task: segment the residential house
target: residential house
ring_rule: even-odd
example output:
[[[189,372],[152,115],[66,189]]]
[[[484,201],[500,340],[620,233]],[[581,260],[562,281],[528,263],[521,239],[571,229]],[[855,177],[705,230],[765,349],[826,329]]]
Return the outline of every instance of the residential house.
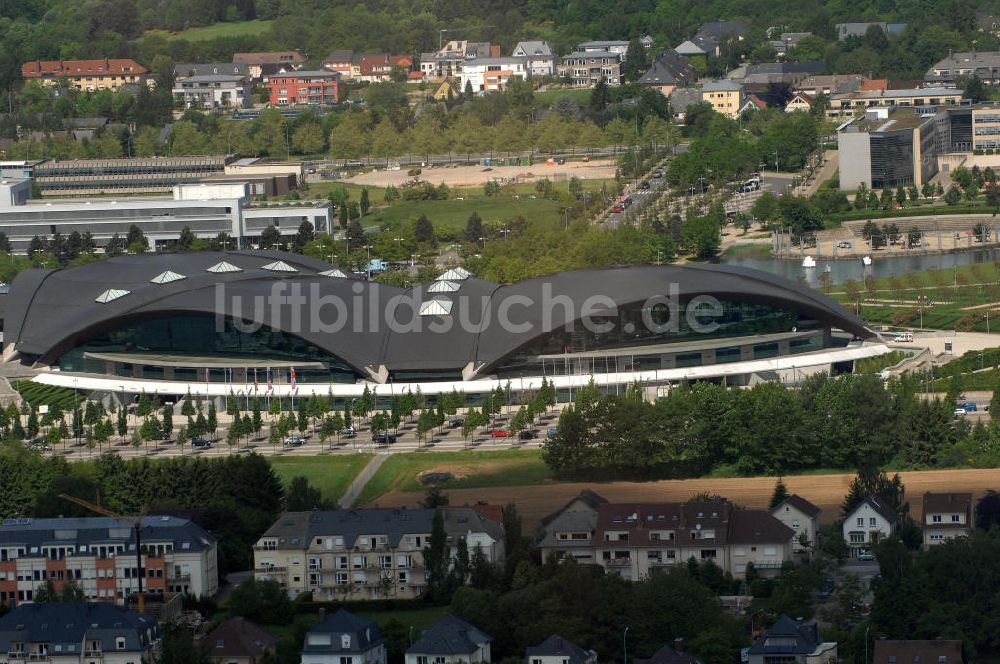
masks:
[[[626,59],[629,42],[618,40],[601,40],[597,41],[590,41],[581,43],[577,45],[576,52],[591,53],[609,52],[619,54],[623,62]]]
[[[810,111],[816,99],[811,95],[804,92],[799,92],[794,94],[785,106],[785,112]]]
[[[981,11],[977,12],[976,21],[978,31],[987,33],[996,36],[1000,36],[1000,17]]]
[[[747,664],[771,664],[778,662],[789,664],[794,662],[804,664],[834,664],[838,661],[837,642],[824,642],[819,635],[816,622],[805,623],[782,614],[776,622],[759,637],[749,649]]]
[[[230,63],[184,63],[175,65],[173,72],[175,83],[190,77],[201,76],[217,76],[221,75],[238,77],[242,79],[249,80],[250,76],[247,66],[242,64]]]
[[[461,95],[463,91],[459,86],[459,80],[454,77],[448,77],[443,80],[433,94],[433,98],[438,101],[446,101],[457,97]]]
[[[815,61],[807,61],[803,62],[778,62],[742,65],[728,73],[725,77],[746,87],[757,86],[763,91],[769,86],[784,84],[791,87],[807,77],[815,75],[823,71],[827,67],[823,62]]]
[[[327,617],[325,609],[320,608],[320,622],[307,633],[301,653],[301,664],[386,664],[386,645],[377,625],[372,621],[355,615],[344,609],[340,609],[331,616]]]
[[[273,74],[292,71],[300,68],[308,61],[304,56],[296,51],[235,53],[233,57],[233,63],[245,65],[250,76],[255,81],[261,81]]]
[[[821,94],[826,95],[858,92],[863,82],[867,80],[865,76],[849,74],[850,75],[825,75],[809,76],[801,80],[793,86],[793,92],[805,92],[815,97]]]
[[[872,664],[965,664],[962,641],[958,640],[937,639],[931,640],[897,640],[877,639],[874,643]]]
[[[427,629],[405,652],[405,664],[470,664],[491,661],[490,646],[493,639],[474,626],[448,613]]]
[[[350,49],[339,49],[334,51],[324,59],[322,64],[323,68],[341,74],[342,78],[350,78],[352,65],[355,53]]]
[[[586,650],[567,640],[557,635],[553,634],[539,645],[526,648],[525,664],[597,664],[597,653],[593,650]]]
[[[798,552],[814,550],[818,541],[820,508],[796,494],[791,494],[777,505],[770,511],[771,515],[793,530],[795,534],[793,541],[793,551]],[[802,541],[804,536],[805,545]]]
[[[127,84],[145,84],[148,70],[132,59],[106,59],[83,60],[33,61],[23,63],[21,69],[22,79],[35,80],[47,85],[57,85],[63,80],[68,81],[69,85],[82,92],[92,92],[100,90],[118,90]]]
[[[446,77],[459,77],[466,61],[478,58],[493,58],[500,57],[500,47],[486,42],[473,42],[462,40],[453,40],[448,42],[436,52],[421,54],[420,63],[420,68],[426,78],[436,81]]]
[[[324,70],[313,71],[292,71],[271,76],[267,83],[270,104],[280,106],[302,104],[313,104],[327,106],[334,105],[339,102],[339,85],[340,73]]]
[[[704,37],[700,37],[696,35],[678,45],[674,49],[676,53],[685,57],[700,56],[716,56],[719,51],[719,44],[711,38]]]
[[[659,649],[649,659],[636,658],[632,664],[703,664],[703,662],[694,655],[683,650],[683,639],[675,639],[673,647],[666,645]]]
[[[899,518],[895,511],[878,499],[872,498],[866,498],[847,514],[842,525],[844,539],[850,548],[852,558],[856,557],[860,552],[869,550],[881,540],[890,536],[895,530]]]
[[[938,493],[926,492],[923,497],[923,539],[925,547],[933,546],[958,537],[967,537],[973,526],[973,498],[971,493]]]
[[[77,584],[88,599],[111,603],[124,604],[128,595],[138,589],[135,536],[131,523],[107,517],[86,518],[7,519],[0,523],[0,606],[13,606],[32,601],[35,589],[50,580],[58,591],[71,579]],[[188,593],[197,597],[212,597],[218,589],[217,546],[215,538],[189,520],[168,516],[148,516],[143,519],[142,545],[144,550],[142,565],[145,573],[144,588],[145,593]]]
[[[318,601],[348,598],[357,601],[391,598],[413,598],[419,596],[426,584],[422,550],[429,542],[435,509],[363,509],[344,511],[289,512],[282,514],[253,547],[256,579],[272,579],[280,582],[292,598],[309,590]],[[503,560],[504,540],[501,525],[475,509],[466,507],[442,507],[449,549],[454,553],[463,537],[470,552],[478,546],[490,562]]]
[[[755,95],[750,94],[746,96],[746,99],[736,115],[741,116],[744,112],[749,111],[763,110],[769,107],[767,103]]]
[[[1000,51],[987,51],[985,52],[964,52],[952,53],[939,61],[930,68],[924,76],[925,83],[936,86],[954,86],[975,75],[987,85],[1000,85]]]
[[[595,85],[603,78],[608,85],[620,85],[622,81],[621,66],[623,59],[622,55],[618,52],[594,50],[595,51],[577,51],[563,56],[558,68],[560,76],[569,80],[572,85],[583,87],[591,87]]]
[[[554,51],[549,43],[545,41],[521,41],[516,44],[511,54],[512,57],[525,59],[528,76],[547,76],[554,75],[556,71],[556,60]]]
[[[139,664],[152,660],[159,647],[161,633],[158,621],[148,614],[141,614],[103,603],[48,603],[19,606],[0,618],[0,663],[19,664],[26,661],[78,664]]]
[[[875,26],[879,27],[887,35],[896,35],[901,34],[906,27],[906,23],[866,22],[849,22],[835,25],[838,41],[844,41],[850,38],[859,38],[864,37],[870,27]]]
[[[690,39],[683,42],[674,49],[679,54],[687,57],[694,56],[719,56],[721,52],[721,44],[730,38],[741,42],[749,34],[747,29],[741,23],[734,21],[714,21],[703,24],[696,33]]]
[[[725,498],[685,503],[657,503],[607,504],[598,508],[598,521],[595,534],[594,561],[607,570],[630,580],[640,580],[655,570],[684,563],[691,558],[701,561],[708,560],[737,577],[743,577],[749,562],[761,573],[776,572],[791,555],[791,542],[794,532],[765,512],[752,510],[735,510]]]
[[[695,88],[681,87],[673,90],[669,96],[670,107],[675,121],[680,124],[686,122],[686,115],[689,108],[698,104],[703,103],[701,90]]]
[[[554,555],[558,558],[571,557],[579,563],[590,564],[594,563],[594,550],[598,508],[609,503],[606,498],[588,489],[584,489],[561,509],[542,520],[541,535],[538,546],[542,559],[545,560]]]
[[[358,63],[356,73],[352,64],[352,77],[363,82],[382,82],[391,80],[393,70],[398,69],[408,73],[413,65],[412,57],[405,55],[376,54],[362,57]]]
[[[673,50],[665,49],[653,61],[650,67],[638,81],[639,84],[656,89],[665,96],[669,96],[676,88],[688,86],[697,80],[697,75],[693,66],[683,57]]]
[[[243,76],[214,75],[197,75],[184,78],[176,82],[172,90],[175,103],[180,104],[185,108],[206,109],[248,108],[252,106],[252,95],[249,83]]]
[[[201,642],[202,653],[214,664],[259,664],[267,651],[274,656],[277,639],[253,623],[242,617],[235,617],[227,620],[206,635]]]
[[[479,58],[466,61],[462,68],[460,83],[462,92],[470,89],[475,93],[485,93],[501,91],[506,87],[509,80],[513,78],[526,79],[529,75],[526,65],[526,58],[506,57],[504,58]]]
[[[769,43],[779,57],[782,57],[797,46],[801,40],[808,36],[812,36],[812,32],[783,32],[778,39],[772,39],[769,32]]]
[[[713,110],[732,119],[736,118],[743,103],[743,88],[740,84],[724,79],[707,81],[702,87],[702,100],[712,105]]]

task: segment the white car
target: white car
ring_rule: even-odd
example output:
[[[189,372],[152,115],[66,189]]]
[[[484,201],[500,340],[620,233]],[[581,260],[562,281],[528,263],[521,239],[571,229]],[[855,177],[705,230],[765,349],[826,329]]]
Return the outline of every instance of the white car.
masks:
[[[897,334],[894,338],[894,342],[913,342],[913,336],[911,332],[907,332]]]
[[[958,408],[954,409],[954,415],[959,417],[963,417],[966,416],[967,412],[964,408]]]

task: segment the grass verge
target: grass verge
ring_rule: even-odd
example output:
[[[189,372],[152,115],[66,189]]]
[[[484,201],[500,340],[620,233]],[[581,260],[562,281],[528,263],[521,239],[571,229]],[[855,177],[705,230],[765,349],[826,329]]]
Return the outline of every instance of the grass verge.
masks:
[[[540,450],[471,450],[456,452],[422,452],[395,454],[387,459],[364,488],[357,501],[359,505],[371,503],[381,496],[393,491],[419,492],[425,488],[418,481],[418,474],[430,470],[453,473],[456,478],[442,486],[446,489],[480,488],[539,484],[551,479],[551,470],[543,463]]]
[[[312,486],[319,489],[326,500],[333,502],[339,499],[346,491],[351,482],[361,471],[371,459],[371,454],[355,454],[353,455],[334,455],[302,457],[280,457],[272,456],[268,458],[277,475],[287,488],[293,478],[299,476],[305,476]]]

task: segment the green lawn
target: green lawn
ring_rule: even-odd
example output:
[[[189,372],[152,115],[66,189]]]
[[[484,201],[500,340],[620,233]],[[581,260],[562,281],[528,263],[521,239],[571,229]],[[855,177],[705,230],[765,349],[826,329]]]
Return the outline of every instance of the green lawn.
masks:
[[[565,97],[570,99],[579,105],[584,106],[588,104],[590,99],[591,93],[591,89],[554,89],[534,93],[534,98],[538,104],[546,106],[550,105],[559,99]]]
[[[202,41],[225,37],[256,36],[267,32],[272,26],[274,20],[252,20],[240,22],[222,22],[207,26],[190,28],[179,32],[173,33],[163,30],[148,30],[146,34],[163,36],[169,39],[174,39],[192,41]]]
[[[311,485],[320,489],[325,499],[335,501],[343,495],[350,483],[361,471],[372,457],[367,454],[355,454],[353,455],[331,455],[304,457],[268,457],[276,473],[286,486],[297,476],[305,476]]]
[[[477,450],[454,452],[420,452],[391,455],[368,483],[359,497],[357,503],[364,505],[391,491],[419,492],[425,490],[416,477],[423,471],[436,470],[452,472],[457,477],[444,485],[443,489],[478,488],[509,486],[534,485],[551,479],[551,471],[544,463],[538,450]]]
[[[23,380],[10,382],[12,388],[21,394],[21,396],[33,406],[37,407],[42,405],[57,406],[64,411],[72,411],[74,407],[74,396],[76,401],[80,401],[84,399],[83,395],[70,388],[46,385],[29,381]]]

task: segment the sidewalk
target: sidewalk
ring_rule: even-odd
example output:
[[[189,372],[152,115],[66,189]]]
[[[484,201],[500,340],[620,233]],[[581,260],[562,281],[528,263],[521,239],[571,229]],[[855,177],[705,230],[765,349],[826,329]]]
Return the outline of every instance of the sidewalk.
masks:
[[[374,456],[360,473],[354,479],[344,494],[338,501],[338,507],[342,509],[348,509],[352,507],[356,499],[361,493],[366,485],[385,461],[389,455],[385,453],[379,453]]]

